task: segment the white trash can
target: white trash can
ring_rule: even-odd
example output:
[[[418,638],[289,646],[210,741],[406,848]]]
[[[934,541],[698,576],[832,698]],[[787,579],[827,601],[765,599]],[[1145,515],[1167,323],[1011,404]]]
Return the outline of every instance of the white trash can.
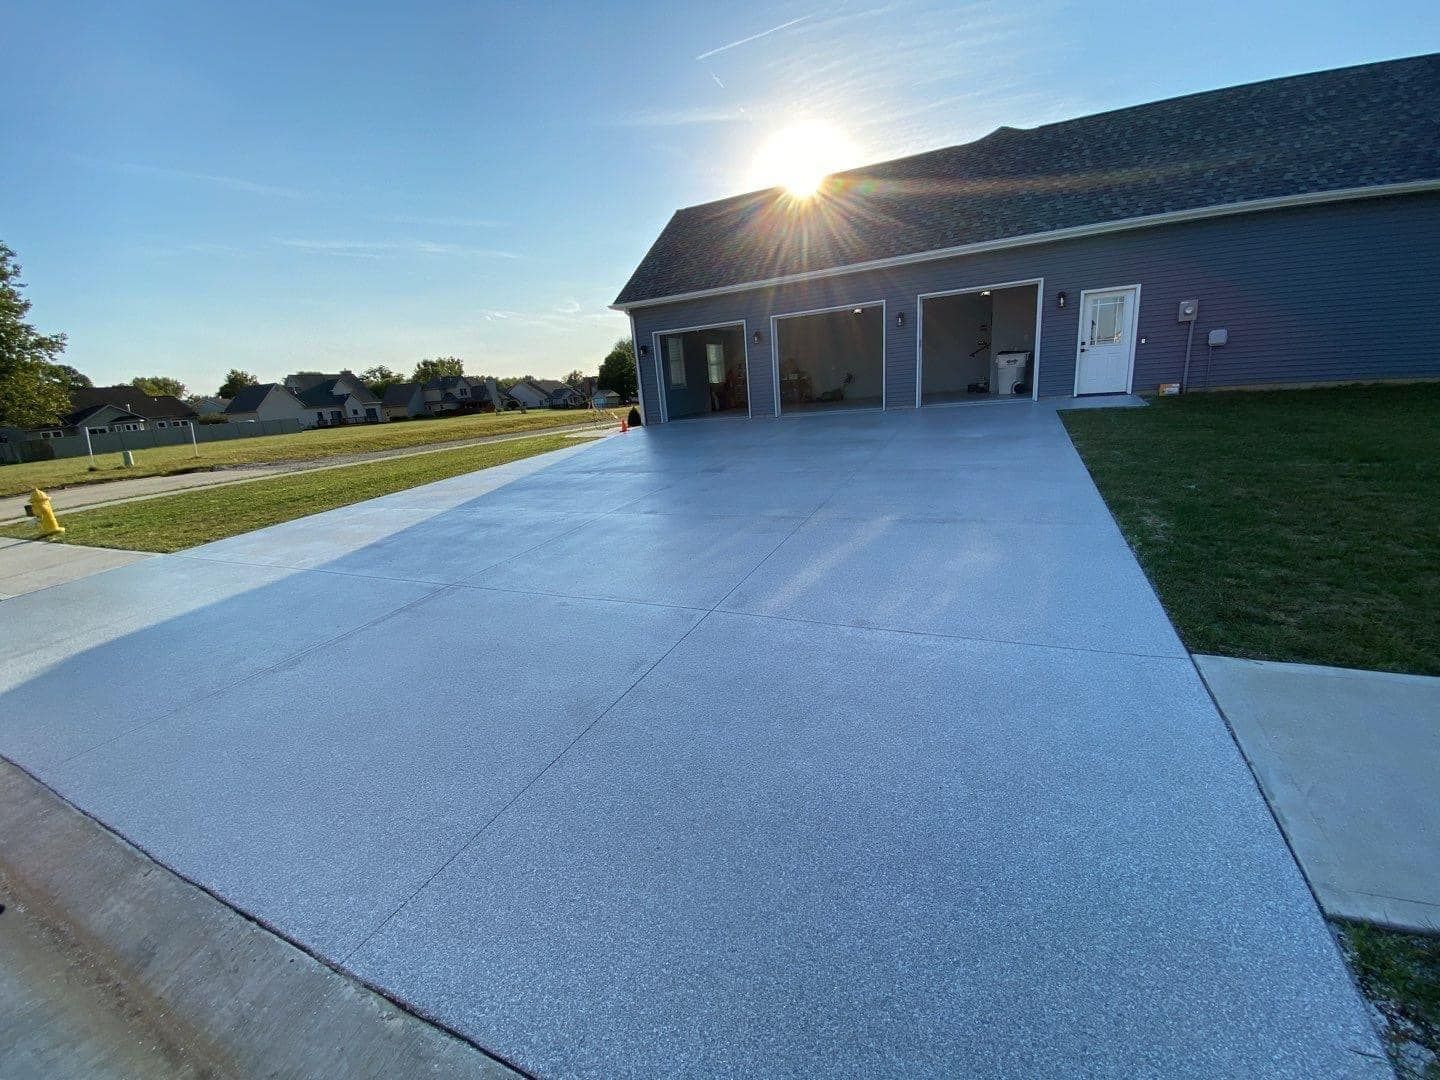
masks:
[[[1028,352],[1000,352],[992,358],[991,393],[1008,396],[1013,395],[1016,384],[1024,381],[1029,356]]]

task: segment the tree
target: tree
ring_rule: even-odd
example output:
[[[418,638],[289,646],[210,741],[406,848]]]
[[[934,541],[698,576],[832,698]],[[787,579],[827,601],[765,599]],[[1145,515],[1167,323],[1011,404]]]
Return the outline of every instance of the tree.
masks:
[[[72,366],[63,364],[55,365],[57,375],[66,385],[69,389],[90,388],[94,386],[92,380]]]
[[[227,374],[226,379],[217,392],[217,396],[226,399],[233,399],[240,390],[245,387],[257,385],[258,381],[254,375],[238,369],[231,369]]]
[[[413,381],[420,382],[427,382],[432,379],[443,377],[463,375],[463,361],[455,357],[440,357],[419,361],[414,369]]]
[[[154,397],[165,396],[173,396],[177,398],[184,398],[187,389],[184,384],[173,378],[161,376],[152,377],[135,377],[130,384],[146,395]]]
[[[11,249],[0,242],[0,424],[28,427],[51,425],[70,410],[70,381],[56,361],[66,347],[64,334],[42,335],[24,319],[32,305],[21,293],[20,268]]]
[[[580,370],[576,369],[567,374],[563,380],[567,386],[575,390],[581,390],[586,377]]]
[[[375,365],[362,372],[359,377],[368,389],[377,396],[382,396],[389,387],[405,381],[403,374],[390,369],[384,365]]]
[[[637,396],[638,392],[636,365],[633,342],[628,337],[617,340],[611,351],[600,365],[597,381],[598,388],[612,391],[620,395],[626,401]]]

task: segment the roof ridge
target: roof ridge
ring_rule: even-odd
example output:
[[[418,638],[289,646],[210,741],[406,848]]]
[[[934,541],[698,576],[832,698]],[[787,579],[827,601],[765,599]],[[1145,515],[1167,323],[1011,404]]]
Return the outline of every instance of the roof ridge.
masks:
[[[890,158],[884,158],[828,174],[827,179],[837,177],[864,177],[870,171],[892,166],[940,153],[978,145],[1002,133],[1035,133],[1085,121],[1116,116],[1130,111],[1287,82],[1338,76],[1368,68],[1379,68],[1408,62],[1440,59],[1440,52],[1428,52],[1332,68],[1293,73],[1139,102],[1027,127],[1001,125],[984,135],[964,142],[942,145]],[[774,185],[679,208],[672,216],[783,191],[783,185]]]

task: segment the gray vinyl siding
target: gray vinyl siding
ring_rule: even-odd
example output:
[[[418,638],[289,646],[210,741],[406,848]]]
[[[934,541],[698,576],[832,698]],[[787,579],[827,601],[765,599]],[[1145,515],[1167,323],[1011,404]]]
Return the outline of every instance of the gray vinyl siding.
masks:
[[[1080,291],[1137,284],[1142,286],[1134,379],[1135,392],[1151,392],[1161,383],[1180,380],[1187,328],[1175,320],[1180,300],[1200,300],[1191,372],[1192,385],[1220,386],[1440,377],[1440,195],[1430,193],[1244,214],[851,274],[634,310],[637,344],[651,347],[639,364],[645,414],[659,419],[653,333],[672,328],[744,321],[752,410],[756,418],[775,414],[771,315],[884,300],[886,304],[886,407],[914,407],[918,294],[1044,278],[1039,363],[1040,396],[1073,394]],[[1210,329],[1227,328],[1230,343],[1210,355],[1205,343]],[[1067,307],[1057,308],[1057,294],[1067,294]]]

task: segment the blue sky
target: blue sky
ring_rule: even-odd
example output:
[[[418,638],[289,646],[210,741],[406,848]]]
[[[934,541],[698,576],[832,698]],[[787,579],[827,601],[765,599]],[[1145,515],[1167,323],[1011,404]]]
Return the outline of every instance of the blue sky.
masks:
[[[858,164],[975,138],[1002,124],[1025,126],[1223,85],[1440,49],[1440,10],[1432,3],[1191,4],[1184,14],[1161,4],[846,2],[751,5],[366,3],[64,3],[9,0],[0,19],[6,61],[0,68],[0,237],[20,254],[39,328],[69,333],[69,360],[101,383],[167,373],[206,393],[235,365],[269,379],[299,368],[411,367],[421,356],[459,354],[473,373],[561,375],[575,366],[591,371],[627,322],[606,308],[674,208],[764,185],[754,160],[765,140],[791,123],[820,120],[845,133]]]

